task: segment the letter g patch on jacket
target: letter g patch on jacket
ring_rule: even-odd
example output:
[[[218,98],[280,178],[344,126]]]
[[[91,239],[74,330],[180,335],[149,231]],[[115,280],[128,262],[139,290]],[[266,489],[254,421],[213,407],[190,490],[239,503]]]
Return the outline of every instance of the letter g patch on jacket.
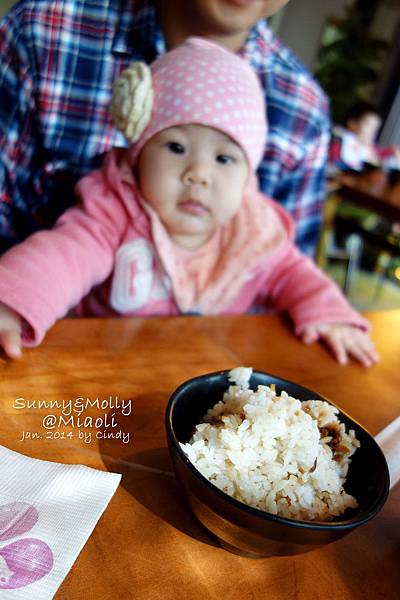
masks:
[[[157,301],[168,298],[170,285],[168,277],[158,273],[155,268],[155,257],[152,245],[143,237],[123,245],[117,250],[111,290],[110,303],[113,309],[122,313],[131,312],[142,308],[151,301]]]

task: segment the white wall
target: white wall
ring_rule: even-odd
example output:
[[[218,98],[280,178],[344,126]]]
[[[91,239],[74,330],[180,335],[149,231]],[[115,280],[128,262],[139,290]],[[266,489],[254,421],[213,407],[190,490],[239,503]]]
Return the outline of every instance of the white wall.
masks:
[[[277,30],[278,35],[286,45],[290,47],[305,65],[311,70],[319,50],[321,34],[325,24],[326,18],[333,15],[340,15],[344,6],[349,5],[349,0],[302,0],[292,0],[284,9]]]
[[[389,115],[385,122],[383,130],[380,136],[379,141],[382,145],[397,145],[400,149],[400,86],[399,90],[392,105]]]
[[[385,39],[390,43],[393,39],[400,22],[400,2],[397,0],[387,0],[379,6],[373,23],[371,29],[371,34],[377,37]],[[385,123],[381,134],[379,140],[382,145],[388,145],[393,144],[400,147],[400,85],[398,92],[394,100],[390,111]],[[386,82],[388,74],[384,68],[377,91],[379,93]],[[393,53],[398,51],[398,47],[392,50]]]

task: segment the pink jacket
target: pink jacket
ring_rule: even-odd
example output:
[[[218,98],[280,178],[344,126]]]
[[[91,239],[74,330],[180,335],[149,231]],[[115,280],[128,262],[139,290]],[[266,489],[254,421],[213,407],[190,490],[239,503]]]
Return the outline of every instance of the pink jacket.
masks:
[[[158,219],[138,198],[131,171],[123,159],[124,154],[117,150],[110,153],[103,167],[82,179],[76,187],[82,203],[68,210],[57,222],[53,230],[38,232],[6,253],[0,260],[0,301],[14,310],[24,319],[23,344],[31,347],[40,343],[48,329],[71,308],[76,307],[79,315],[117,316],[152,315],[177,315],[187,311],[211,314],[240,314],[248,311],[256,304],[264,303],[289,312],[297,333],[315,322],[341,322],[368,329],[369,323],[351,308],[335,284],[322,273],[309,258],[302,255],[293,244],[293,226],[286,212],[273,201],[260,194],[254,186],[244,203],[246,209],[218,239],[218,248],[221,253],[200,277],[185,280],[185,265],[174,259],[173,249]]]

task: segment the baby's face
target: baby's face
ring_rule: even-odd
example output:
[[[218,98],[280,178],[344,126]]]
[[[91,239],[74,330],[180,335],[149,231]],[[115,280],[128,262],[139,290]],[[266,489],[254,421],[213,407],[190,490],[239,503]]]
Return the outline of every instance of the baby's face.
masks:
[[[239,209],[249,174],[249,167],[243,151],[231,138],[213,128],[192,124],[168,128],[151,138],[145,145],[139,156],[137,174],[139,188],[145,200],[158,214],[169,234],[176,243],[188,248],[198,248],[210,238],[217,228],[229,222]]]

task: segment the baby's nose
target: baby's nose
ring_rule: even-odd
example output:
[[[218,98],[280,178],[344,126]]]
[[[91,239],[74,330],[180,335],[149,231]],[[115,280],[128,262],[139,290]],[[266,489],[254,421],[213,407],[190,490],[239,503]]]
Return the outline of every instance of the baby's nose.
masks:
[[[205,186],[209,185],[211,179],[209,170],[203,165],[197,164],[199,165],[193,165],[185,171],[183,176],[183,180],[186,185],[200,185]]]

